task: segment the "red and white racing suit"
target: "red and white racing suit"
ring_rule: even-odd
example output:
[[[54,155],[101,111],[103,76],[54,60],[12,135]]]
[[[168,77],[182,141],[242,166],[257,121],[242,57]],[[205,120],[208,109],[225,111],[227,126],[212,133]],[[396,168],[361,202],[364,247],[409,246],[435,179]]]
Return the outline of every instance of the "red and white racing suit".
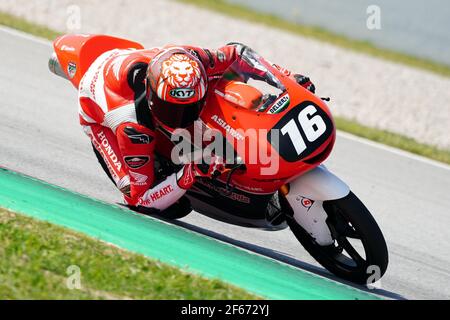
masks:
[[[140,119],[140,113],[138,109],[138,93],[144,93],[141,97],[145,97],[144,79],[148,63],[160,52],[161,48],[138,50],[121,50],[117,49],[106,52],[96,59],[85,74],[79,85],[79,111],[80,123],[91,140],[94,147],[102,157],[117,188],[121,190],[128,205],[135,206],[141,206],[163,210],[169,207],[185,194],[186,190],[192,185],[194,177],[187,164],[177,173],[171,175],[155,185],[154,168],[155,132],[150,120]],[[209,82],[219,78],[223,73],[238,57],[239,45],[227,45],[217,50],[211,50],[188,46],[167,46],[163,48],[181,47],[189,51],[199,59],[205,68]]]

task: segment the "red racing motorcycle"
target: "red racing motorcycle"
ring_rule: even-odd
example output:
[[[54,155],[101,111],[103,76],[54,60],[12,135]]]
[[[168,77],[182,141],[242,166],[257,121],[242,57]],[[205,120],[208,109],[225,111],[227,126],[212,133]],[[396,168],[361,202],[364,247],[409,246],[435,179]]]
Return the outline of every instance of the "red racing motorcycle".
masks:
[[[336,131],[332,116],[324,100],[314,95],[287,76],[285,71],[268,62],[247,46],[238,60],[210,87],[205,105],[196,124],[203,132],[207,129],[222,137],[228,171],[215,179],[199,179],[187,195],[194,210],[210,217],[236,225],[275,231],[289,227],[300,243],[318,262],[335,275],[363,285],[374,272],[379,278],[385,273],[388,263],[388,250],[383,234],[369,211],[345,183],[328,170],[323,164],[331,152],[335,141]],[[49,61],[50,71],[69,80],[77,87],[83,75],[96,58],[106,51],[117,49],[144,49],[140,44],[127,40],[98,35],[65,35],[54,41],[54,54]],[[156,167],[155,171],[161,174],[171,174],[178,167],[173,162],[173,149],[177,146],[172,135],[161,128],[157,131],[158,137]],[[191,145],[201,148],[204,144],[196,145],[191,141]]]

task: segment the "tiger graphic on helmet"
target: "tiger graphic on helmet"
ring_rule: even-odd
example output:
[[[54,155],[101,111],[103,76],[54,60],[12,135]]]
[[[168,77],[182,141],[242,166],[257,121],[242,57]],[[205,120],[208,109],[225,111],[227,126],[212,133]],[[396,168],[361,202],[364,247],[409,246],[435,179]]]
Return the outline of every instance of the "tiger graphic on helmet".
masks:
[[[171,87],[176,88],[191,88],[195,86],[198,82],[200,78],[201,73],[199,65],[197,62],[191,59],[185,54],[174,54],[168,59],[162,63],[162,67],[161,72],[162,77],[159,81],[166,81]]]
[[[207,90],[208,80],[205,69],[198,58],[182,48],[172,48],[163,50],[151,62],[147,71],[147,77],[148,87],[158,98],[167,103],[182,104],[186,104],[195,103],[203,99]],[[157,102],[153,97],[153,104]]]

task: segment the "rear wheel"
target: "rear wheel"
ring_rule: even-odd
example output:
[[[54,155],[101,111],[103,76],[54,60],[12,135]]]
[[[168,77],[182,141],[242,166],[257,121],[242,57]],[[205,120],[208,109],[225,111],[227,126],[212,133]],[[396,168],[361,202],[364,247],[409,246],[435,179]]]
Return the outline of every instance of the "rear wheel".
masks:
[[[385,240],[375,220],[361,201],[351,192],[346,197],[336,200],[324,201],[323,207],[328,216],[326,221],[335,243],[327,246],[321,246],[297,223],[293,217],[289,216],[287,221],[292,231],[296,237],[309,253],[323,266],[334,274],[344,279],[360,284],[365,284],[373,281],[368,281],[369,277],[375,281],[379,279],[385,273],[388,263],[388,252]]]

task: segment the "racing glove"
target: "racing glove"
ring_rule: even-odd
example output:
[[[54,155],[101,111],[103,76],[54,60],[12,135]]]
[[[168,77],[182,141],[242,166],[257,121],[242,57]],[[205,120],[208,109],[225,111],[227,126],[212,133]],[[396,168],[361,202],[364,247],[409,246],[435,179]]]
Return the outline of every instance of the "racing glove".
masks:
[[[308,90],[313,93],[315,93],[315,85],[311,82],[310,78],[299,74],[295,74],[293,75],[297,83],[299,84]]]
[[[216,156],[212,156],[209,163],[197,163],[193,162],[185,165],[182,170],[179,171],[177,175],[177,181],[180,188],[185,189],[189,189],[194,183],[196,178],[200,177],[203,178],[208,178],[212,179],[216,178],[220,175],[227,170],[224,164],[223,158]]]

